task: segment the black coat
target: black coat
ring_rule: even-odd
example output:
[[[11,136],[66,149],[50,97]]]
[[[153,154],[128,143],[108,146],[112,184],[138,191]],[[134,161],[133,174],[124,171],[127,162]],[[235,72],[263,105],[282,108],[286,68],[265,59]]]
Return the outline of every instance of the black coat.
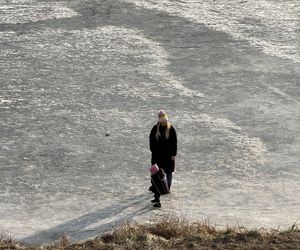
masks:
[[[169,138],[167,139],[166,140],[165,135],[166,127],[164,127],[160,126],[160,131],[161,135],[157,140],[155,136],[158,126],[157,128],[158,122],[152,129],[149,136],[150,146],[150,151],[152,152],[151,163],[153,164],[157,164],[159,168],[161,168],[167,173],[175,172],[174,171],[175,165],[175,161],[171,160],[171,156],[176,156],[177,154],[177,136],[175,128],[171,125],[171,127],[169,133]]]

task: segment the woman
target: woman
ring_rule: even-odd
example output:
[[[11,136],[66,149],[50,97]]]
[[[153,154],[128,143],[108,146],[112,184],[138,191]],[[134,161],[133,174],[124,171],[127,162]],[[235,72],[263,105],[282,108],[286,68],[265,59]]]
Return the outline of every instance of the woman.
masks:
[[[158,122],[152,129],[149,136],[150,142],[150,150],[152,153],[151,161],[152,165],[157,164],[159,168],[162,168],[166,174],[168,185],[170,189],[172,181],[172,174],[175,169],[175,159],[177,152],[177,136],[175,128],[171,124],[165,111],[160,110],[158,114]],[[150,189],[151,191],[151,186]]]

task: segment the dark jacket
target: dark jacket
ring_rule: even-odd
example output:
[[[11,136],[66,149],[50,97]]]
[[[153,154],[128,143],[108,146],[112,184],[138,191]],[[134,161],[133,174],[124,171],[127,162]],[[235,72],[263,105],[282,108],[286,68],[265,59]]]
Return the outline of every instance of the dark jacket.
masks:
[[[151,176],[151,180],[153,191],[155,194],[164,195],[170,193],[166,178],[165,177],[165,172],[160,168],[158,172]]]
[[[149,136],[150,146],[150,151],[152,152],[151,163],[155,165],[155,163],[167,173],[169,173],[174,172],[175,164],[175,162],[171,160],[171,156],[176,156],[177,154],[177,136],[175,128],[171,125],[171,127],[169,133],[169,138],[167,139],[166,140],[165,135],[166,127],[164,127],[160,126],[160,131],[161,135],[157,140],[155,136],[158,126],[157,128],[158,122],[152,129]]]

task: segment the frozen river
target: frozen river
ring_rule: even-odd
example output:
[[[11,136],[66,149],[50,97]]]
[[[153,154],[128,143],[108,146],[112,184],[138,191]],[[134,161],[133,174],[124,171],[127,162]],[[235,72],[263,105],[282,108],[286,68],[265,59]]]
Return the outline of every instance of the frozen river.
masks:
[[[300,67],[300,6],[297,0],[248,0],[244,1],[226,0],[211,1],[147,0],[74,0],[70,1],[0,0],[0,231],[29,243],[47,243],[55,241],[65,233],[69,234],[71,240],[79,240],[98,235],[125,221],[149,222],[166,215],[176,215],[193,220],[206,220],[220,226],[241,224],[250,228],[268,227],[288,228],[300,217]],[[179,144],[172,193],[162,199],[162,208],[155,211],[150,203],[152,196],[148,191],[150,155],[148,137],[159,109],[165,109],[178,133]]]

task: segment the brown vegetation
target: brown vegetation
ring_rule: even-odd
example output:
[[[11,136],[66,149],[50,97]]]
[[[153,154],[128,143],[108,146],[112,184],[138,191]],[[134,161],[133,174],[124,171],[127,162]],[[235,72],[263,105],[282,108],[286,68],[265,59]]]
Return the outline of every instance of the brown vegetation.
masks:
[[[300,249],[300,231],[295,224],[288,230],[284,231],[260,229],[250,230],[240,227],[222,229],[218,229],[206,222],[193,223],[177,218],[166,218],[152,225],[130,224],[125,223],[122,227],[116,228],[112,232],[99,236],[94,239],[71,244],[67,235],[62,236],[60,241],[57,245],[39,247],[27,246],[17,243],[13,239],[3,235],[0,238],[0,249],[15,249],[19,250],[23,249],[34,250],[40,249],[59,250],[104,249],[185,249],[277,249]]]

